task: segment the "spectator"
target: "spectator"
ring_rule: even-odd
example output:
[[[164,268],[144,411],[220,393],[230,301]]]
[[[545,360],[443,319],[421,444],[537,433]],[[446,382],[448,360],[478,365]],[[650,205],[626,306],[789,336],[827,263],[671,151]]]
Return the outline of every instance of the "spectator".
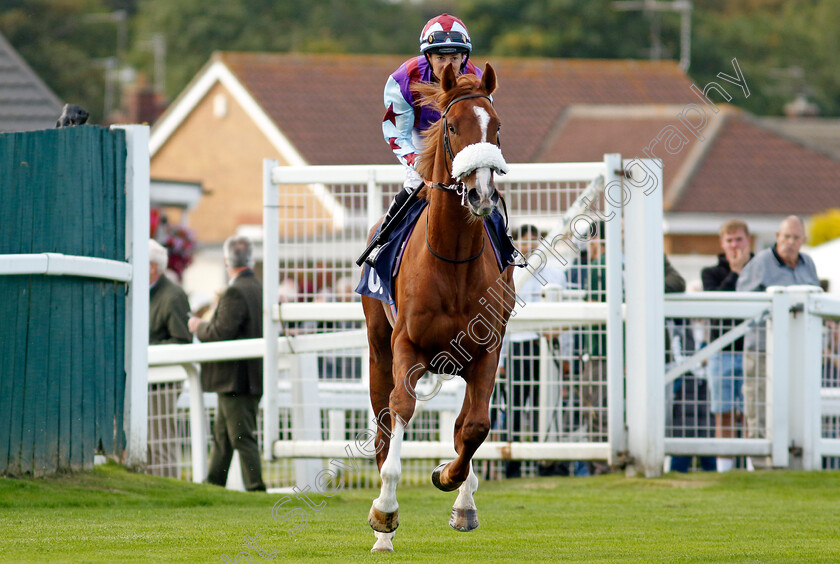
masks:
[[[265,491],[266,487],[262,479],[260,453],[256,433],[256,416],[262,392],[263,372],[260,358],[202,364],[201,377],[204,391],[217,392],[218,404],[213,432],[213,446],[207,482],[225,487],[234,449],[239,452],[244,485],[247,491]],[[202,342],[257,338],[262,337],[262,287],[251,269],[253,265],[253,245],[247,237],[235,236],[227,239],[224,244],[225,265],[230,280],[209,323],[193,316],[189,321],[189,328]]]
[[[705,409],[706,391],[702,382],[689,372],[675,380],[673,388],[673,409],[672,414],[675,431],[674,436],[683,437],[694,437],[703,436],[703,429],[710,425],[702,423],[709,417]],[[666,328],[665,339],[666,367],[670,362],[679,362],[685,353],[691,353],[694,349],[693,335],[687,319],[676,319]],[[664,281],[664,293],[677,293],[686,291],[686,283],[684,278],[672,265],[667,255],[663,255]],[[691,456],[676,456],[671,458],[671,471],[687,472],[691,462]],[[702,470],[714,470],[714,461],[709,457],[700,457],[699,461]]]
[[[168,256],[167,249],[153,239],[149,239],[150,270],[150,303],[149,340],[150,344],[192,343],[192,336],[187,326],[187,322],[190,310],[189,302],[185,292],[165,275]]]
[[[742,270],[736,285],[736,291],[763,291],[772,286],[811,285],[820,286],[813,260],[809,256],[798,252],[806,239],[804,224],[800,218],[792,215],[782,221],[774,246],[757,254]],[[766,422],[766,413],[764,402],[766,395],[766,358],[763,354],[766,350],[766,335],[764,330],[747,332],[744,341],[745,356],[743,361],[745,378],[743,383],[744,411],[748,438],[759,438],[765,436]],[[756,467],[767,467],[767,460],[753,458],[751,462]]]
[[[508,353],[504,358],[504,363],[499,369],[498,398],[505,403],[504,420],[505,433],[508,441],[522,441],[525,437],[524,425],[528,425],[529,437],[536,437],[538,432],[539,410],[540,336],[536,331],[511,333],[506,339],[509,345]],[[540,279],[533,275],[515,292],[526,302],[537,302],[542,300],[543,280],[546,287],[565,288],[566,284],[564,273],[555,265],[550,262],[544,265],[533,264],[534,269],[539,269]],[[539,244],[540,232],[536,226],[525,224],[516,231],[515,238],[517,246],[524,256],[528,257]],[[521,462],[515,460],[506,462],[505,469],[506,478],[521,477]],[[498,411],[494,411],[493,417],[497,418],[496,425],[500,424]],[[555,336],[549,335],[550,340]]]
[[[585,329],[579,340],[582,375],[582,380],[579,393],[582,412],[581,423],[590,440],[607,440],[607,430],[606,410],[607,406],[607,337],[606,324],[592,325]],[[591,224],[587,248],[587,264],[583,273],[583,279],[586,291],[586,300],[592,302],[606,302],[606,250],[604,239],[606,233],[604,221]],[[594,473],[599,474],[609,471],[609,467],[602,461],[592,463]]]
[[[671,416],[671,426],[673,430],[668,436],[683,438],[704,438],[709,436],[713,424],[708,407],[708,392],[706,379],[698,376],[692,372],[685,372],[673,382],[673,396]],[[666,323],[666,370],[670,368],[670,362],[679,363],[696,351],[696,342],[690,320],[684,319],[668,319]],[[688,473],[693,456],[672,456],[670,462],[671,471]],[[698,460],[700,468],[704,471],[716,471],[716,458],[709,456],[699,456]]]
[[[149,326],[149,345],[184,343],[192,343],[192,337],[187,326],[187,320],[189,313],[189,303],[185,292],[165,275],[168,259],[167,249],[151,238],[149,242],[150,276]],[[157,475],[174,478],[179,478],[178,466],[177,407],[177,400],[181,385],[175,381],[149,384],[148,407],[148,454],[147,461],[152,472]]]
[[[708,378],[711,389],[711,410],[715,419],[715,438],[735,438],[736,413],[743,410],[742,386],[743,382],[743,353],[744,341],[743,336],[710,358],[707,367]],[[738,280],[743,268],[754,255],[750,251],[750,239],[748,225],[741,220],[731,219],[723,224],[719,231],[722,254],[718,255],[718,265],[702,269],[701,275],[704,291],[735,291]],[[710,331],[710,341],[714,341],[737,325],[736,320],[721,320]],[[732,469],[734,460],[730,457],[718,457],[716,463],[717,472],[724,472]]]

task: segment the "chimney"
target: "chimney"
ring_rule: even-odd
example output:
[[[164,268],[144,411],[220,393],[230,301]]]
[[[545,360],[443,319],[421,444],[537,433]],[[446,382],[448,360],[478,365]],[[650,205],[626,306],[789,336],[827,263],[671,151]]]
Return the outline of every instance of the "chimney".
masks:
[[[123,108],[112,116],[110,122],[115,123],[134,123],[138,124],[147,123],[151,126],[166,108],[167,103],[163,95],[154,91],[153,87],[149,85],[144,75],[139,73],[135,82],[124,89],[123,102]]]

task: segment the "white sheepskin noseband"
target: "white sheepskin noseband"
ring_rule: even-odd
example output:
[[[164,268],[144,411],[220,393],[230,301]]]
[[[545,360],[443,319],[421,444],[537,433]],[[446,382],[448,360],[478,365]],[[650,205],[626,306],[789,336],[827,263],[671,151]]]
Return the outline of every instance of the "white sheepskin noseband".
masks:
[[[482,168],[490,168],[499,174],[503,174],[507,173],[509,169],[499,147],[493,144],[485,142],[482,142],[469,145],[461,150],[455,157],[452,164],[452,174],[454,178],[459,179],[469,175],[476,170]]]

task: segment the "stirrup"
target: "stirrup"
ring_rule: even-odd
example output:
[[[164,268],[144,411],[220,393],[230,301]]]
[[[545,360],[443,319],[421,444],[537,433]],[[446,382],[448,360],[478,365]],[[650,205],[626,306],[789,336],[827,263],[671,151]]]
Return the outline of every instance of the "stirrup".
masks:
[[[514,246],[515,252],[511,259],[508,264],[515,267],[525,267],[529,265],[529,264],[524,254],[521,252]],[[512,239],[510,243],[513,243]]]
[[[382,246],[374,247],[365,259],[365,263],[372,267],[374,267],[379,254],[381,251]]]

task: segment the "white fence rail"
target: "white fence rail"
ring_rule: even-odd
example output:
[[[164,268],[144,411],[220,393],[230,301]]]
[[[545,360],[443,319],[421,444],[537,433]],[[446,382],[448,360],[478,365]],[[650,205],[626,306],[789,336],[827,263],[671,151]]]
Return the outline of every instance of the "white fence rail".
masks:
[[[501,181],[513,224],[538,223],[552,243],[582,215],[603,220],[607,231],[591,242],[606,244],[604,264],[582,259],[589,240],[578,240],[577,256],[562,255],[569,287],[551,301],[516,309],[507,333],[541,333],[537,374],[531,385],[537,393],[521,407],[495,393],[490,413],[523,413],[522,439],[513,437],[504,414],[476,456],[476,460],[603,460],[626,464],[649,477],[661,474],[665,455],[771,455],[774,466],[819,468],[823,457],[840,456],[840,440],[823,434],[821,422],[836,412],[840,397],[833,389],[820,389],[823,320],[840,317],[840,301],[797,288],[758,294],[692,294],[663,296],[661,170],[655,161],[624,161],[617,155],[607,155],[603,163],[515,165]],[[349,304],[320,297],[322,289],[342,278],[359,279],[353,260],[363,247],[368,226],[379,218],[391,192],[403,182],[400,166],[281,167],[267,160],[264,169],[264,334],[279,337],[227,343],[154,346],[149,349],[150,366],[156,366],[248,357],[264,359],[263,437],[265,458],[295,458],[296,482],[304,483],[321,468],[321,458],[342,458],[355,433],[376,426],[367,398],[368,374],[366,340],[357,296]],[[746,331],[753,331],[768,321],[770,374],[764,439],[676,438],[666,433],[666,385],[690,370],[698,371],[704,361]],[[455,452],[448,437],[464,391],[457,379],[445,383],[437,397],[419,407],[415,422],[428,437],[404,442],[404,458],[448,458]],[[747,320],[742,326],[666,373],[664,335],[666,318]],[[341,354],[357,363],[350,377],[325,374],[330,354]],[[603,340],[606,349],[595,355],[607,370],[603,380],[584,379],[587,363],[593,362],[591,343]],[[601,268],[606,287],[596,296],[585,282]],[[193,425],[193,453],[204,450],[203,423]],[[280,289],[291,280],[298,293],[284,304]],[[597,186],[598,201],[581,209],[582,196]],[[193,479],[204,478],[203,460],[193,455]],[[560,262],[546,240],[543,254],[551,261]],[[361,427],[350,416],[363,410],[368,414]],[[602,399],[587,404],[582,398],[593,391]],[[595,420],[606,421],[603,433],[592,428]]]
[[[840,437],[822,437],[821,418],[840,415],[840,387],[820,387],[819,378],[807,377],[807,370],[815,371],[825,355],[820,337],[803,346],[790,336],[790,325],[799,319],[819,334],[824,320],[840,319],[840,300],[801,288],[788,288],[761,294],[688,294],[667,296],[663,313],[669,318],[720,319],[753,318],[765,311],[783,311],[770,325],[771,341],[779,342],[788,333],[787,346],[773,347],[767,356],[771,365],[785,367],[772,375],[774,395],[766,400],[769,424],[766,438],[756,439],[677,438],[661,436],[663,455],[771,456],[774,467],[820,469],[822,457],[840,457]],[[265,346],[263,338],[240,341],[186,345],[158,345],[149,348],[149,366],[184,365],[188,370],[190,390],[201,389],[194,362],[262,357]],[[606,443],[565,443],[559,442],[527,443],[487,441],[476,455],[476,460],[607,460],[613,447]],[[364,347],[367,341],[363,330],[342,333],[307,335],[277,339],[278,367],[288,370],[294,362],[299,364],[298,372],[317,372],[312,355],[335,348]],[[546,323],[591,324],[604,322],[608,311],[605,304],[557,303],[541,305],[539,309],[520,308],[511,320],[510,331],[518,331],[539,328]],[[346,422],[342,412],[330,425],[332,439],[303,439],[270,443],[270,456],[281,458],[312,459],[341,457],[348,442],[333,430],[343,428]],[[369,409],[366,383],[330,382],[311,380],[316,406],[324,410]],[[189,393],[192,436],[193,480],[200,481],[206,473],[206,439],[202,395]],[[408,441],[404,458],[440,459],[452,456],[452,443],[445,441]],[[452,421],[459,408],[462,391],[456,382],[448,382],[433,404],[420,407],[445,414],[443,420]],[[323,315],[303,304],[290,304],[283,309],[290,319],[311,321]],[[293,406],[295,401],[292,381],[286,380],[278,383],[275,396],[279,406]],[[360,304],[337,304],[334,315],[342,320],[359,321],[363,319]],[[682,372],[696,368],[701,359],[690,359]],[[659,375],[656,385],[664,388],[667,383],[664,373]],[[731,341],[725,334],[717,344],[723,347]],[[801,394],[789,393],[793,387],[800,387]],[[714,352],[713,342],[703,353]]]

